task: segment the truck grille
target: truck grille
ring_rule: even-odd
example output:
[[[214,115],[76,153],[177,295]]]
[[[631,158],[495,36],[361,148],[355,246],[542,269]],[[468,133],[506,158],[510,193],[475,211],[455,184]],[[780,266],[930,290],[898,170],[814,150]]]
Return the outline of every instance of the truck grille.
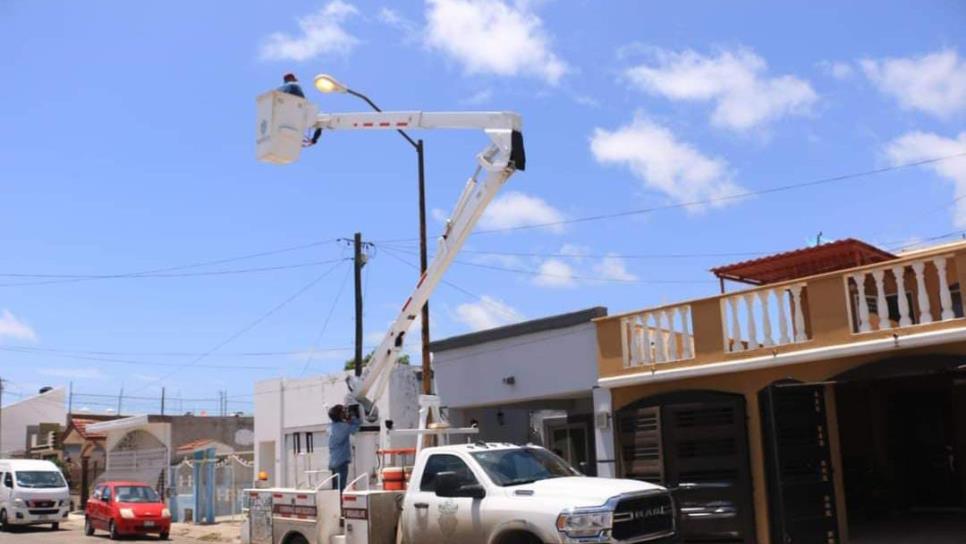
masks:
[[[674,529],[674,511],[670,495],[662,493],[658,494],[624,498],[619,501],[614,512],[612,536],[619,541],[638,542],[670,534]]]
[[[51,508],[56,505],[55,501],[51,500],[28,500],[27,503],[28,507],[41,508]]]

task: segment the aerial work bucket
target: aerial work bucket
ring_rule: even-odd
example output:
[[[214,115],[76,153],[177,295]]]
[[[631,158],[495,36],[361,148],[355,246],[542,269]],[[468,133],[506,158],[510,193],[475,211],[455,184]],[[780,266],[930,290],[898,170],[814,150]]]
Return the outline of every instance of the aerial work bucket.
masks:
[[[257,99],[256,152],[258,161],[280,164],[292,163],[299,158],[306,129],[314,122],[317,115],[317,109],[305,99],[294,95],[276,91],[261,94]]]

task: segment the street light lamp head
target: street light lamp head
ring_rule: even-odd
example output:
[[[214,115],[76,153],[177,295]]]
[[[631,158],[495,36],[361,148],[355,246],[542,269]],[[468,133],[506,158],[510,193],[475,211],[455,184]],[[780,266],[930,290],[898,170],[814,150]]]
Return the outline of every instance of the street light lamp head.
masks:
[[[323,93],[343,93],[347,92],[347,87],[341,83],[332,76],[327,74],[319,74],[314,78],[314,83],[317,90]]]

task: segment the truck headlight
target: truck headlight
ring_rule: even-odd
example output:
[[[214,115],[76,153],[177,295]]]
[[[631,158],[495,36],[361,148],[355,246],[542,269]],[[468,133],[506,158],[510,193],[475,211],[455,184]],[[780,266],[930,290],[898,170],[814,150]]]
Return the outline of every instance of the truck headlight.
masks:
[[[19,507],[21,508],[25,507],[25,502],[23,499],[19,498],[14,498],[13,500],[13,504],[15,507]]]
[[[133,510],[129,508],[123,508],[121,509],[120,510],[120,514],[122,518],[127,519],[134,519],[135,516]]]
[[[612,528],[613,514],[612,510],[598,509],[578,509],[565,511],[558,516],[556,525],[559,532],[569,537],[576,538],[596,537]]]

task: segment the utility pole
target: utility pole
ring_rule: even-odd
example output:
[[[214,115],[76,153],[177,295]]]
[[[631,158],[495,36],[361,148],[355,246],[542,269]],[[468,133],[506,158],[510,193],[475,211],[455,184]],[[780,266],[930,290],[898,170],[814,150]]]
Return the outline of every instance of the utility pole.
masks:
[[[160,415],[165,415],[165,396],[166,390],[165,392],[165,387],[162,387],[161,392]]]
[[[73,383],[71,380],[69,383],[68,410],[68,416],[72,416],[73,392]]]
[[[416,144],[418,158],[419,228],[420,250],[420,273],[424,274],[428,267],[426,221],[425,189],[424,149],[423,140],[419,139]],[[432,375],[429,345],[430,340],[429,307],[428,299],[422,308],[421,319],[422,387],[422,393],[428,395],[432,394]]]
[[[118,399],[117,408],[117,415],[120,416],[121,414],[122,404],[123,394],[124,390],[122,385],[120,390]]]
[[[363,349],[363,302],[361,272],[364,265],[363,258],[361,233],[357,232],[354,236],[354,275],[355,297],[355,356],[354,373],[356,377],[361,376],[362,371]]]

